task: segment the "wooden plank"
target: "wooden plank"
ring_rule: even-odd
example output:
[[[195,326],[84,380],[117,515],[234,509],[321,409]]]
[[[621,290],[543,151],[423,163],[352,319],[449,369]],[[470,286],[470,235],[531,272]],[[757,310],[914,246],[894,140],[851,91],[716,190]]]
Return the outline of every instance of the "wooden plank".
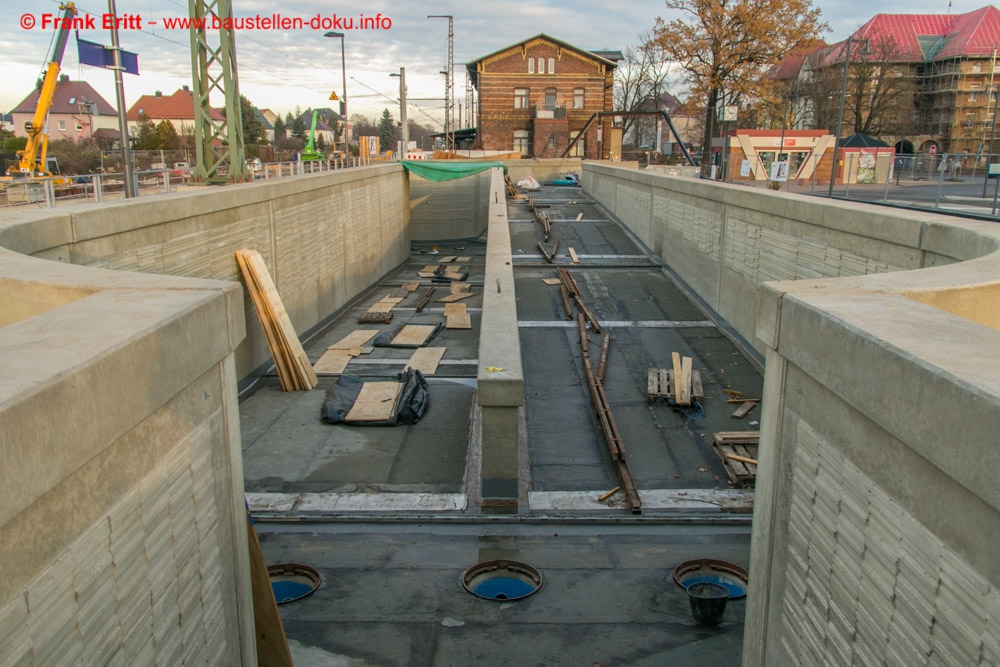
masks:
[[[313,368],[316,373],[331,374],[339,374],[343,373],[351,359],[356,355],[352,354],[351,350],[343,349],[328,349],[315,364]]]
[[[543,278],[542,281],[545,284],[550,286],[561,285],[562,281],[557,278]]]
[[[677,396],[677,403],[680,405],[691,405],[692,365],[692,357],[683,356],[681,366],[681,374],[679,379],[677,379],[675,392]]]
[[[353,331],[349,334],[327,348],[329,350],[345,350],[357,346],[362,346],[378,333],[378,330],[361,329]]]
[[[457,257],[454,261],[458,262],[459,263],[467,263],[471,262],[472,258],[471,256],[460,256],[462,257]]]
[[[722,431],[713,434],[713,442],[720,444],[757,444],[759,441],[760,431]]]
[[[252,605],[258,664],[280,667],[293,667],[293,662],[264,557],[249,511],[246,511],[246,529],[248,537],[249,563]]]
[[[454,302],[475,295],[471,292],[463,292],[461,293],[451,294],[436,300],[437,302],[448,303]]]
[[[460,313],[447,316],[446,323],[446,329],[472,329],[470,313]]]
[[[438,263],[441,264],[446,264],[455,261],[456,257],[457,256],[446,256],[438,259]]]
[[[569,247],[568,252],[571,258],[572,262],[573,263],[577,264],[579,263],[579,259],[573,247]]]
[[[397,334],[393,339],[390,344],[395,345],[423,345],[426,341],[428,337],[434,330],[436,326],[430,325],[405,325]]]
[[[676,380],[683,376],[681,355],[676,352],[672,352],[672,363],[673,377],[675,386],[674,388],[676,393],[674,402],[678,405],[690,405],[690,400],[689,389],[685,392]],[[686,402],[681,401],[686,398]]]
[[[429,347],[415,350],[405,368],[412,368],[419,371],[425,375],[433,375],[435,372],[446,350],[444,347]]]
[[[617,486],[612,489],[599,496],[598,499],[599,502],[604,502],[613,495],[620,490],[621,486]]]
[[[583,216],[583,212],[580,212],[576,217],[575,222],[578,223],[579,223]]]
[[[432,271],[421,270],[417,272],[417,275],[422,278],[432,278],[436,276],[436,272]]]
[[[421,283],[418,281],[413,281],[404,283],[403,287],[410,292],[416,291],[419,287]]]
[[[659,394],[659,369],[649,368],[647,378],[647,402],[652,403]]]
[[[740,455],[734,454],[726,454],[726,458],[730,460],[737,461],[745,464],[758,465],[758,461],[756,459]]]
[[[432,273],[437,271],[439,267],[436,265],[427,265],[420,270],[426,272],[432,272]]]
[[[450,293],[454,294],[459,293],[466,292],[471,290],[471,284],[466,282],[452,282],[450,288]]]
[[[444,313],[445,317],[458,314],[465,314],[467,311],[467,305],[464,303],[449,303],[445,305]]]
[[[695,398],[704,398],[704,393],[702,377],[700,371],[693,369],[691,377],[692,380],[691,385],[691,395]]]
[[[403,384],[396,382],[377,382],[365,382],[352,408],[345,417],[345,422],[359,422],[388,420],[392,415],[397,397]]]
[[[746,401],[735,410],[731,415],[732,418],[740,419],[744,417],[756,406],[756,402],[752,401]]]

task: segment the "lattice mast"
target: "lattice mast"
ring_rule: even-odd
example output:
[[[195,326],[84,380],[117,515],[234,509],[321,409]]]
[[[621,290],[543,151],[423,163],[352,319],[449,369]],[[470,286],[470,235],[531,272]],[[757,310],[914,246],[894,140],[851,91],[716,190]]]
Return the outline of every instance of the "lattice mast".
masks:
[[[429,15],[428,18],[448,18],[448,56],[445,75],[446,75],[445,120],[445,148],[450,151],[454,149],[454,122],[455,116],[454,71],[454,42],[453,15]]]
[[[193,175],[195,181],[218,183],[249,181],[245,157],[234,31],[224,27],[214,30],[207,30],[206,25],[231,25],[232,11],[232,0],[188,0],[191,19],[190,34],[195,125],[194,130],[197,161]],[[212,93],[218,93],[225,101],[222,120],[213,118],[210,100]]]

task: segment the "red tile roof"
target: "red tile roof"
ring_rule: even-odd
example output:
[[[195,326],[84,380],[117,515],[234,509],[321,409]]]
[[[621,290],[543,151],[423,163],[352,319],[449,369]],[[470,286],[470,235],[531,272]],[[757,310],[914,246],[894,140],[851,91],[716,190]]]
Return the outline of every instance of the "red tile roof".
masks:
[[[88,82],[81,81],[58,80],[50,113],[63,114],[81,114],[80,104],[85,100],[93,102],[97,108],[97,115],[104,115],[115,116],[117,112]],[[34,113],[36,108],[40,91],[36,88],[19,104],[10,113]]]
[[[127,119],[131,121],[138,120],[140,113],[144,113],[152,119],[194,120],[194,103],[193,94],[190,90],[180,89],[170,96],[142,95],[127,112]],[[220,110],[212,108],[210,112],[213,120],[224,120],[224,116]]]
[[[940,60],[962,57],[989,57],[1000,44],[1000,10],[990,5],[968,13],[953,15],[929,14],[877,14],[853,34],[854,39],[868,39],[875,43],[886,38],[893,39],[900,54],[899,61],[916,62]],[[845,42],[840,42],[823,61],[823,65],[829,65],[842,60]]]
[[[813,40],[806,40],[792,49],[772,72],[771,77],[778,80],[797,79],[806,57],[827,46],[823,40],[817,39]]]

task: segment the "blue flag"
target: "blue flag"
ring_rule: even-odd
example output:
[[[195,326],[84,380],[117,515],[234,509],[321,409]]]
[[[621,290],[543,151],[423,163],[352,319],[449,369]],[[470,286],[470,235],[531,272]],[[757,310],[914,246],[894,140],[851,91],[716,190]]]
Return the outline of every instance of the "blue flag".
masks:
[[[112,50],[99,44],[77,38],[78,50],[78,59],[81,64],[90,65],[103,68],[110,68],[114,66],[114,54]],[[121,56],[123,71],[130,74],[139,75],[137,53],[121,50]]]

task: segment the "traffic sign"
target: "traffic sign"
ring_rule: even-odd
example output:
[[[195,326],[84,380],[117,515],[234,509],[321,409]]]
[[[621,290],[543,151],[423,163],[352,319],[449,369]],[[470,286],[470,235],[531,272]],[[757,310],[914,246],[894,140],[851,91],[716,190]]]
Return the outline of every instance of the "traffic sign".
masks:
[[[332,92],[329,98],[329,100],[334,101],[338,101],[339,99],[336,92]]]
[[[936,155],[937,151],[937,146],[933,144],[929,147],[929,154],[932,156]]]

